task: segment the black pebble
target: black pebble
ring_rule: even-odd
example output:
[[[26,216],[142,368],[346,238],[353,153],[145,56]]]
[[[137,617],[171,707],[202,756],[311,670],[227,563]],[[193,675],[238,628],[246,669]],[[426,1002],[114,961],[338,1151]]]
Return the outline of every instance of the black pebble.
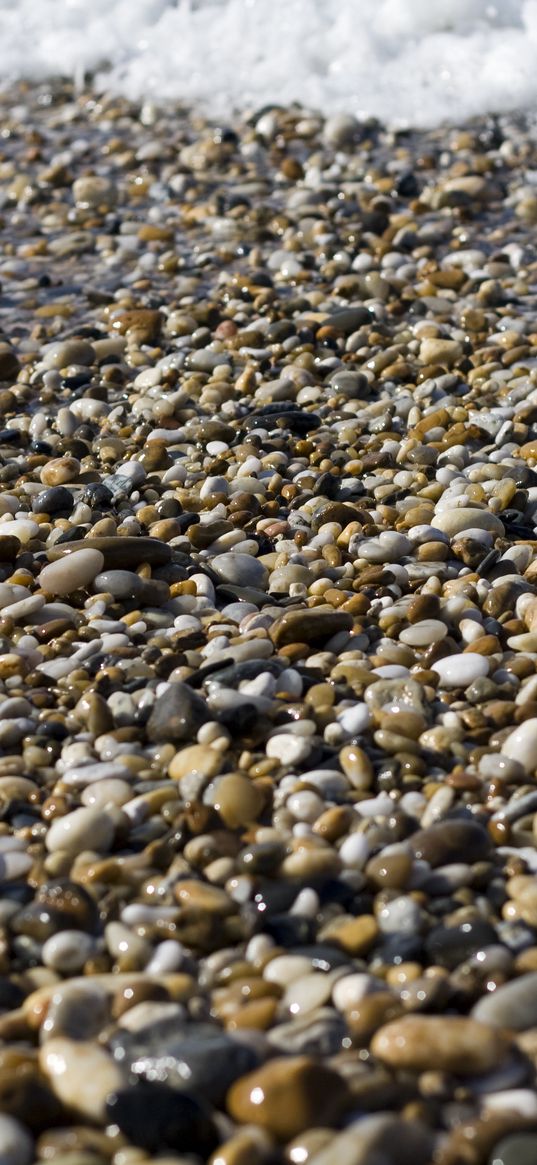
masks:
[[[151,1153],[174,1151],[181,1154],[195,1153],[205,1160],[217,1146],[219,1139],[209,1110],[194,1097],[160,1084],[143,1083],[122,1090],[110,1096],[107,1102],[107,1113],[109,1120],[115,1124],[129,1141]]]

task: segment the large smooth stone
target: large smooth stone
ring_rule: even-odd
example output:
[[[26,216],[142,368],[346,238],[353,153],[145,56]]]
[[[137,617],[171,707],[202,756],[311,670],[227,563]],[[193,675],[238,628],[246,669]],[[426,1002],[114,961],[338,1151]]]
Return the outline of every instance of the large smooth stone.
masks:
[[[409,843],[416,857],[425,860],[433,867],[447,865],[460,862],[470,864],[486,859],[491,849],[491,841],[485,829],[479,823],[460,819],[445,819],[413,834],[409,839]]]
[[[217,555],[210,560],[211,569],[225,582],[246,587],[251,586],[264,590],[267,584],[269,573],[266,567],[254,557],[248,554],[228,552]]]
[[[196,1158],[206,1159],[218,1143],[219,1138],[209,1110],[196,1098],[186,1093],[180,1093],[165,1085],[145,1082],[121,1090],[110,1096],[106,1105],[107,1118],[111,1123],[116,1124],[130,1143],[136,1145],[150,1153],[161,1154],[167,1150],[181,1155],[194,1154]]]
[[[129,570],[135,568],[144,562],[157,566],[170,562],[172,555],[172,547],[156,538],[148,536],[137,537],[116,535],[88,538],[67,543],[57,544],[46,552],[50,562],[73,554],[82,549],[90,549],[98,551],[102,554],[105,568],[109,570],[118,569]]]
[[[59,851],[64,851],[74,856],[86,850],[94,850],[100,853],[108,852],[116,830],[114,824],[107,812],[89,807],[83,807],[61,817],[55,818],[47,833],[45,841],[47,850],[51,853]]]
[[[487,510],[468,507],[453,507],[434,515],[430,525],[446,534],[450,538],[469,529],[476,529],[485,530],[497,537],[503,537],[505,533],[504,525],[498,517]]]
[[[296,642],[310,643],[317,646],[323,644],[334,635],[342,631],[351,631],[353,624],[353,618],[351,613],[333,610],[327,606],[286,612],[275,620],[270,629],[270,637],[277,648]]]
[[[474,652],[458,653],[444,658],[433,663],[431,668],[439,675],[439,688],[450,689],[465,689],[478,678],[488,675],[489,669],[489,663],[486,657]]]
[[[52,595],[67,595],[81,588],[87,587],[101,570],[104,564],[104,557],[100,551],[93,549],[81,549],[45,566],[40,573],[38,581],[43,590]]]
[[[344,1082],[337,1073],[307,1056],[277,1058],[268,1062],[261,1068],[240,1079],[232,1086],[227,1098],[227,1108],[232,1118],[241,1123],[258,1125],[280,1141],[286,1142],[312,1126],[326,1125],[332,1127],[344,1108],[346,1099]]]
[[[232,1038],[215,1025],[204,1023],[189,1023],[179,1019],[174,1021],[164,1020],[151,1024],[136,1032],[118,1031],[111,1041],[114,1057],[119,1064],[125,1065],[134,1076],[169,1085],[175,1089],[189,1089],[212,1103],[220,1105],[233,1082],[257,1066],[258,1056],[248,1045]]]
[[[392,1068],[416,1071],[438,1070],[463,1075],[477,1075],[491,1070],[505,1059],[511,1045],[505,1036],[475,1019],[457,1016],[425,1016],[413,1015],[397,1019],[381,1027],[374,1036],[371,1045],[372,1053]]]

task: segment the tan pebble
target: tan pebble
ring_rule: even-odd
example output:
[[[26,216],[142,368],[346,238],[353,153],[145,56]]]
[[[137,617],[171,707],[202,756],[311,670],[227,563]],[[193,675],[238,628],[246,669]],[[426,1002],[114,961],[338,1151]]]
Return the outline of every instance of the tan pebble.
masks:
[[[281,1142],[285,1142],[317,1124],[331,1125],[338,1117],[344,1107],[346,1098],[344,1082],[337,1073],[306,1056],[277,1057],[236,1082],[229,1091],[227,1098],[227,1108],[232,1118],[240,1123],[254,1124],[264,1129]]]
[[[408,1016],[392,1022],[381,1028],[374,1037],[371,1046],[372,1053],[391,1067],[415,1071],[436,1069],[462,1075],[476,1075],[492,1070],[506,1058],[511,1044],[502,1033],[472,1019],[458,1016]]]
[[[250,1128],[238,1131],[216,1149],[209,1159],[209,1165],[262,1165],[272,1154],[272,1142],[264,1131],[253,1126]]]
[[[210,915],[227,914],[235,910],[235,905],[230,899],[224,890],[205,883],[192,880],[178,881],[174,889],[174,895],[179,905],[189,910],[202,911]]]
[[[365,872],[368,879],[379,889],[402,889],[407,885],[412,869],[413,863],[411,855],[402,850],[398,852],[393,852],[383,855],[382,851],[370,859],[366,866]]]
[[[373,766],[364,750],[357,745],[349,744],[343,746],[339,754],[339,760],[343,771],[350,781],[353,787],[360,790],[367,790],[371,788],[374,776]]]
[[[404,1009],[399,999],[388,991],[378,991],[365,996],[360,1002],[355,1004],[345,1012],[345,1019],[356,1043],[367,1043],[374,1033],[383,1025],[402,1015]]]
[[[80,462],[74,457],[66,456],[59,458],[52,459],[42,468],[40,476],[44,485],[51,486],[55,486],[76,480],[80,472]]]
[[[274,1023],[278,1009],[278,1001],[273,998],[262,998],[247,1002],[233,1012],[232,1016],[225,1022],[228,1031],[233,1031],[245,1029],[252,1029],[262,1031],[268,1030]]]
[[[177,752],[173,758],[168,768],[168,775],[175,780],[181,780],[184,776],[197,775],[212,777],[218,773],[222,764],[222,754],[217,750],[205,745],[191,745]]]
[[[237,828],[257,820],[264,802],[264,796],[257,784],[250,779],[239,774],[231,773],[225,775],[215,782],[212,798],[213,805],[229,828]]]
[[[379,933],[377,921],[370,915],[363,914],[355,918],[348,915],[338,917],[326,926],[321,932],[323,940],[328,940],[354,957],[358,957],[367,953],[376,942]]]

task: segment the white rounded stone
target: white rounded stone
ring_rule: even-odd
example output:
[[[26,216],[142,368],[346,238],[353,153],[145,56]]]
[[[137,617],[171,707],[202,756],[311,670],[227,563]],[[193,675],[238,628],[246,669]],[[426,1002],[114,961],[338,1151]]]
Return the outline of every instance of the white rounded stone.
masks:
[[[58,595],[67,595],[80,588],[86,587],[104,567],[104,557],[100,551],[90,548],[77,550],[49,564],[42,569],[38,579],[39,584],[47,594]]]
[[[94,941],[91,936],[80,930],[65,930],[48,938],[42,947],[42,960],[45,966],[61,974],[73,974],[81,970],[94,947]]]
[[[451,689],[465,688],[477,679],[486,676],[489,670],[489,662],[485,657],[477,653],[465,652],[446,657],[432,664],[432,668],[439,675],[440,687]]]
[[[55,1094],[64,1105],[82,1116],[100,1124],[104,1123],[106,1116],[106,1100],[108,1095],[121,1089],[125,1083],[122,1071],[109,1054],[95,1043],[58,1037],[47,1041],[40,1051],[39,1060],[41,1069],[48,1078]]]
[[[62,851],[75,855],[86,850],[94,850],[101,853],[107,852],[110,846],[115,832],[114,825],[111,819],[104,811],[90,807],[83,807],[63,816],[55,819],[49,829],[46,838],[46,848],[51,853]]]
[[[513,730],[504,741],[501,747],[501,754],[520,763],[529,772],[533,772],[537,767],[537,718],[532,718],[525,721]]]

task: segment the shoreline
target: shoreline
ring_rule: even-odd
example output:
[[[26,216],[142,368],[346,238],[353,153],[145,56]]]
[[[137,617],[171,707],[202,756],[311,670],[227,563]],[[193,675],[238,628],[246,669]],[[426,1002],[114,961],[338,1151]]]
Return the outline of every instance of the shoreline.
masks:
[[[274,107],[222,126],[194,112],[134,106],[120,97],[79,94],[64,82],[1,92],[0,187],[0,892],[0,1150],[7,1165],[80,1165],[192,1159],[227,1165],[372,1164],[515,1165],[537,1153],[536,1049],[537,1013],[537,532],[537,136],[524,115],[504,115],[419,133]]]

